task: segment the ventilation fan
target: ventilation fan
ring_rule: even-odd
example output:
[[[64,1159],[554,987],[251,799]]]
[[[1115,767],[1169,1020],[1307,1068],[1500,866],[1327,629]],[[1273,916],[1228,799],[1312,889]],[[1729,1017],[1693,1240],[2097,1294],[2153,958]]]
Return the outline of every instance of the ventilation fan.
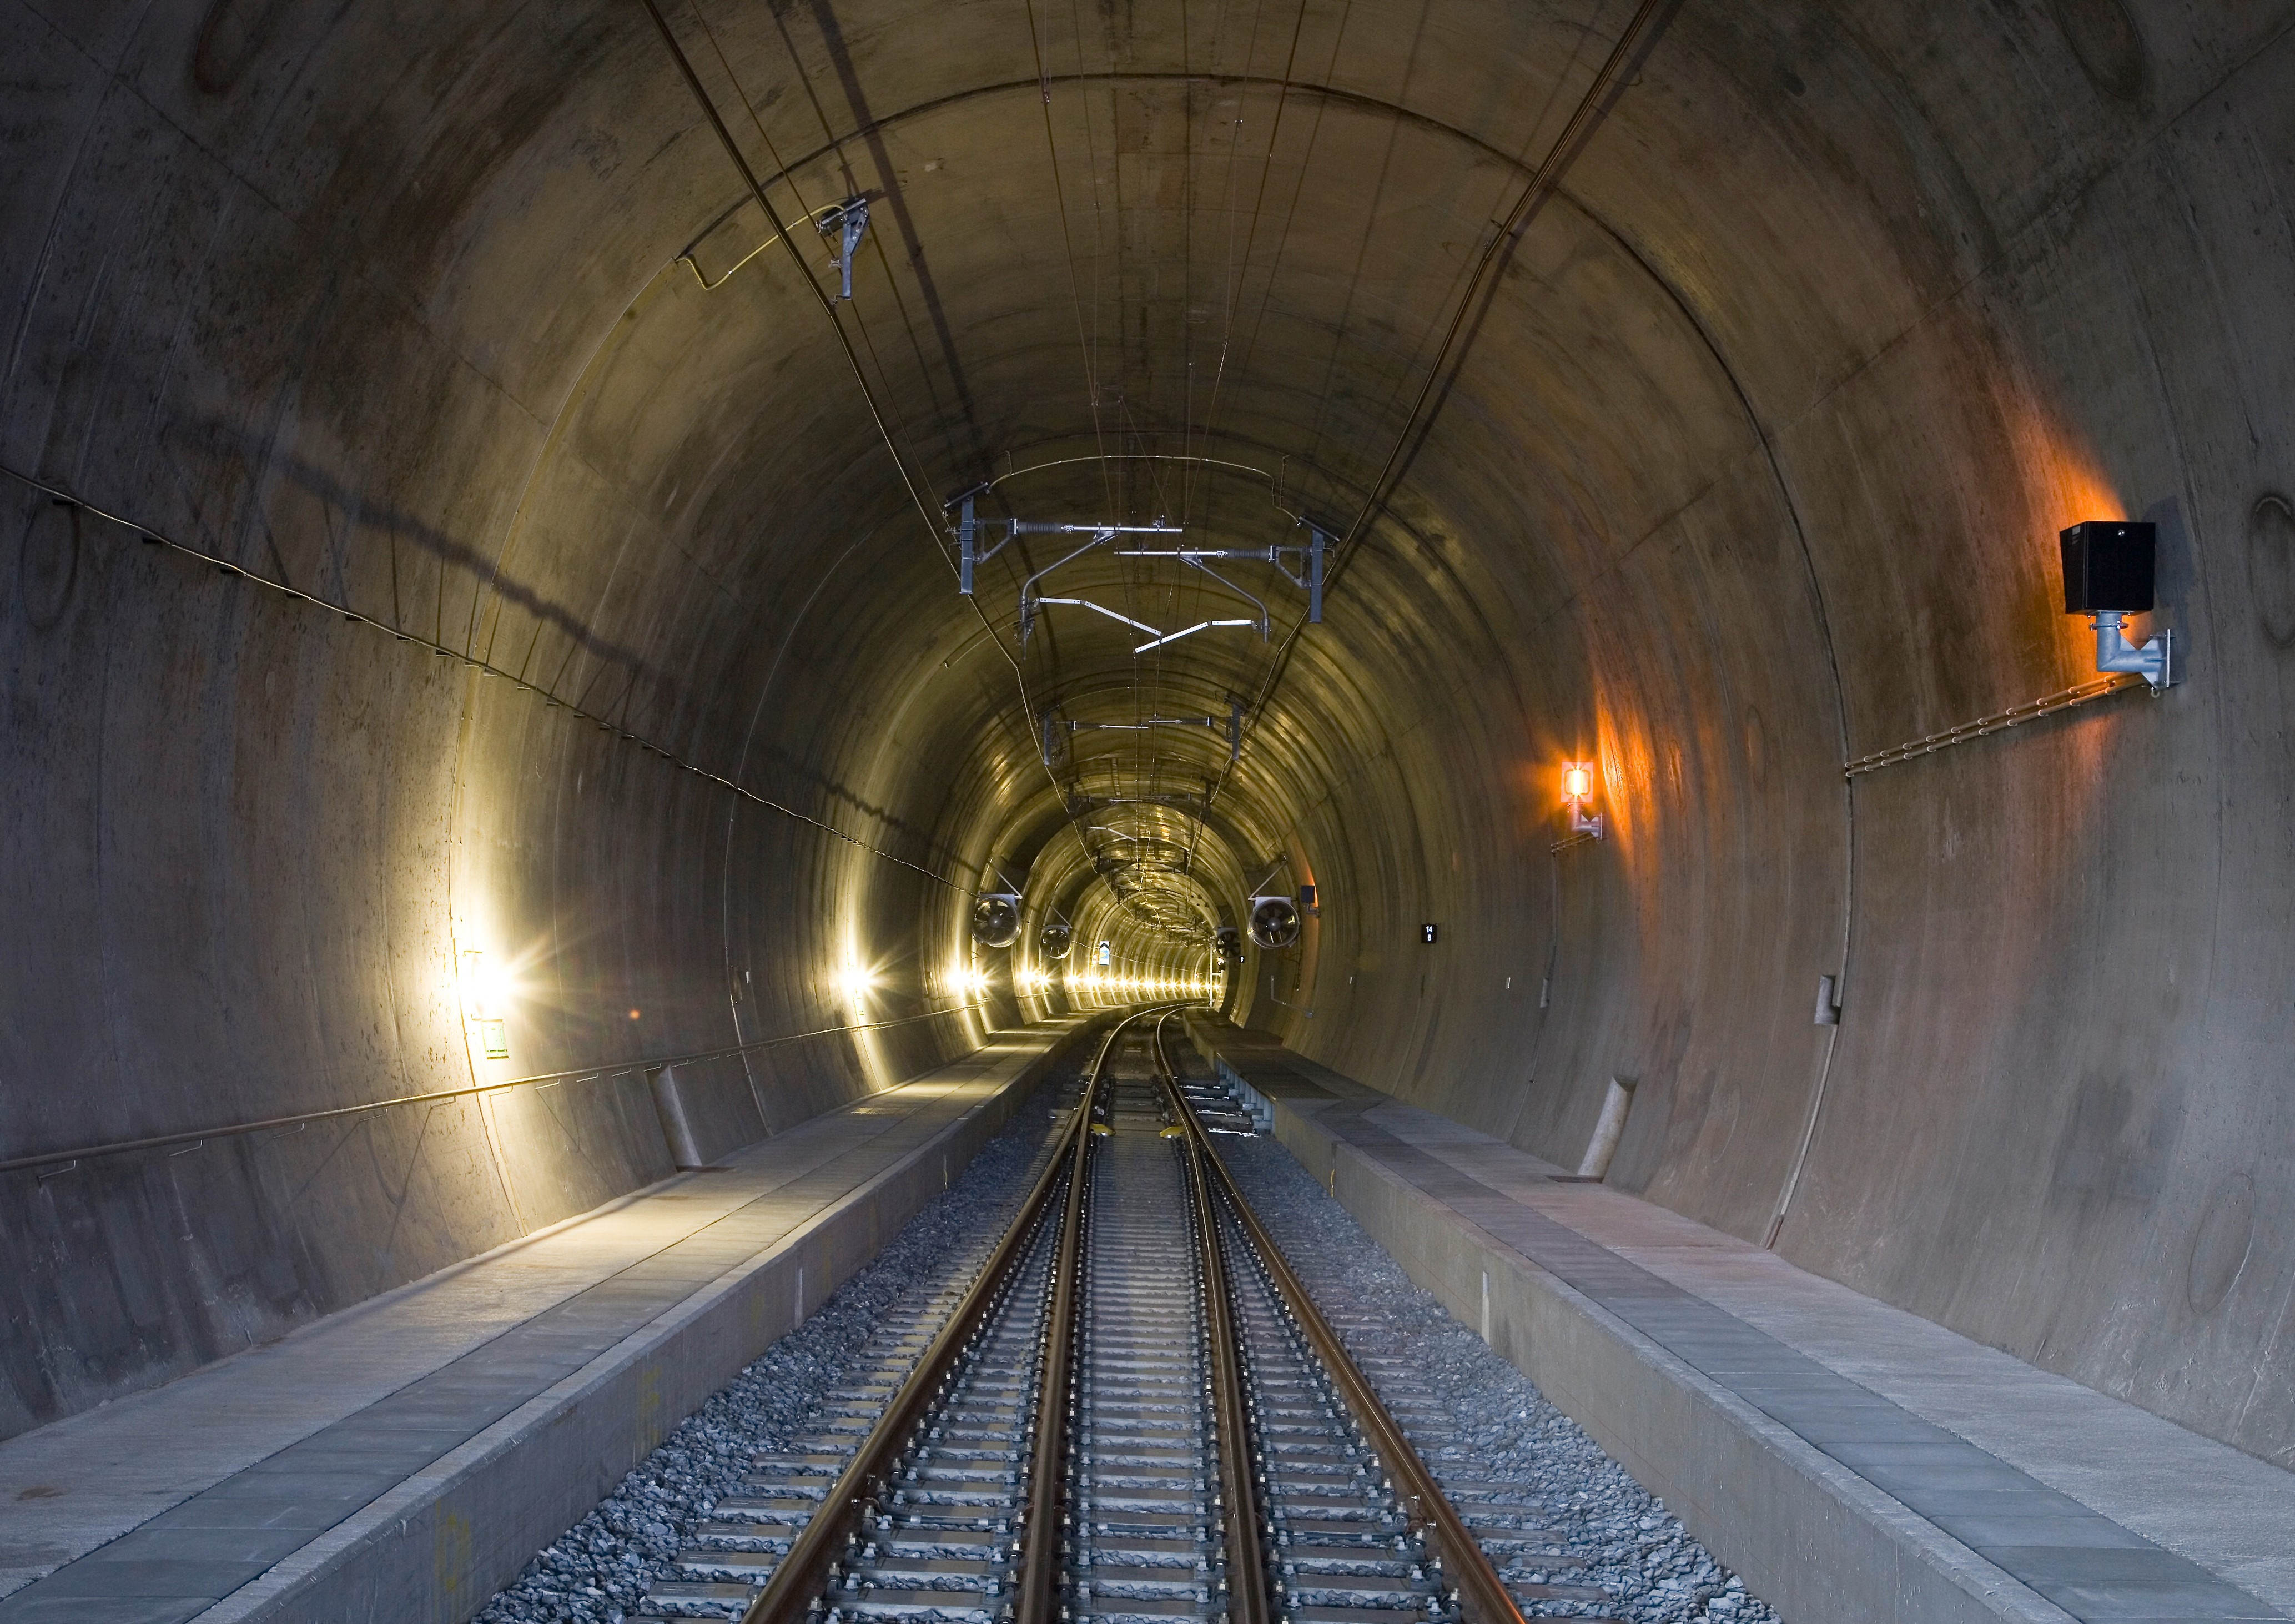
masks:
[[[1229,960],[1241,961],[1242,951],[1239,934],[1234,926],[1221,926],[1215,934],[1214,945],[1219,955]]]
[[[1053,921],[1045,925],[1040,934],[1039,941],[1041,956],[1048,960],[1062,960],[1067,957],[1073,946],[1073,933],[1071,926]]]
[[[1018,936],[1021,926],[1020,897],[1016,894],[984,894],[976,900],[971,926],[973,938],[981,945],[992,948],[1009,947]]]
[[[1295,902],[1288,895],[1262,895],[1250,898],[1249,930],[1254,941],[1263,949],[1279,949],[1290,946],[1298,939],[1301,929],[1301,917]]]

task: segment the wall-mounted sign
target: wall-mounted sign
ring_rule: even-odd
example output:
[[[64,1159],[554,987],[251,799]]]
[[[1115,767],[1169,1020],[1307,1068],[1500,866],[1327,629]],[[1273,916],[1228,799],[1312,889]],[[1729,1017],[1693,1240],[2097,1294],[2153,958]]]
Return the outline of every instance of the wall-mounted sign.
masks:
[[[1111,942],[1102,939],[1097,945],[1096,961],[1099,967],[1108,967],[1112,961],[1112,951]]]
[[[1433,944],[1437,942],[1438,926],[1433,923],[1425,923],[1421,927],[1423,943]]]

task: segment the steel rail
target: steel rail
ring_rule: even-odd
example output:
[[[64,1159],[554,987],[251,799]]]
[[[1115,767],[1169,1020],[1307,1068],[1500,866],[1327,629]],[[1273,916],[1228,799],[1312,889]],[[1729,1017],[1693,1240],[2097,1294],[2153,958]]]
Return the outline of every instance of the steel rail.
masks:
[[[1195,1134],[1184,1138],[1203,1277],[1211,1359],[1227,1566],[1227,1624],[1267,1624],[1276,1612],[1262,1534],[1269,1526],[1254,1466],[1254,1433],[1246,1400],[1240,1352],[1205,1160],[1209,1157]],[[1153,1051],[1156,1070],[1180,1124],[1191,1121],[1188,1103],[1163,1052],[1160,1019]]]
[[[1054,1263],[1051,1301],[1040,1348],[1027,1506],[1021,1529],[1021,1560],[1015,1604],[1015,1624],[1049,1624],[1062,1613],[1060,1560],[1066,1439],[1074,1405],[1074,1336],[1085,1206],[1085,1190],[1091,1160],[1095,1105],[1108,1069],[1107,1062],[1139,1016],[1132,1016],[1113,1027],[1079,1106],[1061,1231]]]
[[[1093,1061],[1082,1099],[1058,1152],[1050,1159],[1006,1234],[959,1305],[879,1417],[854,1457],[774,1570],[768,1585],[743,1615],[742,1624],[802,1624],[826,1586],[831,1568],[855,1534],[873,1498],[890,1485],[896,1464],[942,1390],[943,1381],[1012,1278],[1053,1193],[1082,1165],[1080,1151],[1089,1141],[1093,1106],[1121,1036],[1137,1015],[1110,1027]]]
[[[1169,1014],[1156,1020],[1152,1047],[1156,1063],[1180,1099],[1183,1122],[1202,1161],[1210,1169],[1245,1234],[1254,1246],[1288,1309],[1341,1389],[1351,1410],[1372,1440],[1376,1459],[1399,1482],[1412,1523],[1431,1537],[1450,1584],[1456,1587],[1467,1624],[1526,1624],[1523,1615],[1484,1553],[1395,1420],[1384,1405],[1245,1198],[1176,1083],[1176,1071],[1165,1050]]]

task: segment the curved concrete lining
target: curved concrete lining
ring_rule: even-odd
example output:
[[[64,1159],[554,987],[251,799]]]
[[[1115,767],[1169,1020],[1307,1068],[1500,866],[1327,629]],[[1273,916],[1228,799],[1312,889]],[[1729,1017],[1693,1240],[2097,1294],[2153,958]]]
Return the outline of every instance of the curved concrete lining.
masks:
[[[783,216],[868,195],[853,300],[823,315],[827,242],[768,232],[641,4],[336,10],[181,0],[127,11],[20,0],[0,16],[6,61],[0,394],[6,769],[0,782],[0,1160],[164,1137],[171,1146],[0,1173],[0,1434],[68,1417],[613,1199],[669,1169],[647,1066],[714,1053],[675,1083],[698,1153],[782,1130],[1098,996],[967,943],[972,894],[1010,879],[1133,976],[1186,982],[1258,887],[1319,894],[1295,947],[1245,951],[1224,1000],[1307,1056],[1554,1163],[1575,1165],[1614,1076],[1638,1080],[1609,1182],[1881,1300],[2282,1465],[2295,1463],[2295,1203],[2288,1106],[2295,400],[2295,11],[2091,0],[1900,8],[1683,4],[1660,24],[1485,281],[1474,267],[1589,88],[1630,7],[1362,0],[1344,7],[958,8],[901,0],[669,10],[669,29]],[[1191,541],[1249,551],[1350,531],[1320,625],[1268,564],[1221,565],[1272,620],[1168,643],[1068,604],[1017,640],[1017,592],[1060,538],[1021,536],[962,598],[938,504],[971,490],[993,519],[1181,524]],[[2062,694],[2095,675],[2087,625],[2060,612],[2057,529],[2124,516],[2158,526],[2160,607],[2188,677],[2157,700],[2136,687],[1850,777],[1845,765]],[[1246,602],[1203,571],[1106,547],[1050,578],[1059,592],[1172,632]],[[561,1073],[568,1078],[269,1134],[205,1137],[248,1122]],[[1590,762],[1605,837],[1565,841],[1559,771]],[[1821,975],[1838,978],[1839,1024],[1809,1019]]]

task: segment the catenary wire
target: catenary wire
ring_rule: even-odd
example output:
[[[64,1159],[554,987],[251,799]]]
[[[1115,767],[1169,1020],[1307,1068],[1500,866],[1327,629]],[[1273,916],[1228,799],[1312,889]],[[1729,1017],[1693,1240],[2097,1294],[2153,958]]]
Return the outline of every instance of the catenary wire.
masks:
[[[1678,5],[1681,0],[1643,0],[1545,156],[1524,185],[1502,225],[1483,248],[1411,407],[1360,509],[1334,550],[1325,575],[1326,604],[1368,527],[1385,506],[1399,464],[1419,429],[1436,386],[1449,371],[1453,353],[1491,270],[1524,224],[1531,210],[1551,192],[1592,128],[1624,65],[1655,37],[1643,38],[1652,21]],[[1307,624],[1303,616],[1295,622],[1273,656],[1246,716],[1246,726],[1255,729]],[[1232,760],[1221,771],[1218,788],[1223,790],[1237,763]]]

